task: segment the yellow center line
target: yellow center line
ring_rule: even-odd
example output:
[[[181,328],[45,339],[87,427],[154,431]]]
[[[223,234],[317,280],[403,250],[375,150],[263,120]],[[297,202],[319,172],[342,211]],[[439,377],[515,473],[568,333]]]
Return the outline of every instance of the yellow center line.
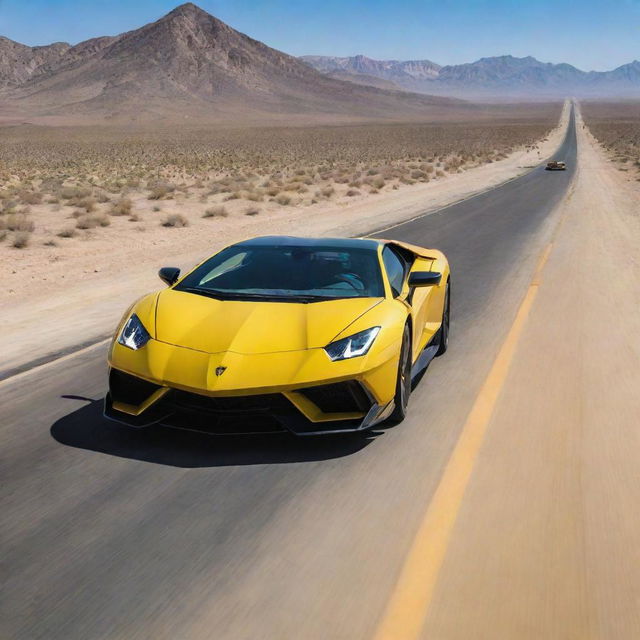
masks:
[[[418,531],[375,636],[375,640],[416,640],[420,636],[466,488],[468,483],[489,422],[506,377],[525,323],[534,301],[540,282],[540,274],[548,258],[553,245],[549,243],[542,253],[523,301],[519,307],[515,319],[468,416],[460,436]]]

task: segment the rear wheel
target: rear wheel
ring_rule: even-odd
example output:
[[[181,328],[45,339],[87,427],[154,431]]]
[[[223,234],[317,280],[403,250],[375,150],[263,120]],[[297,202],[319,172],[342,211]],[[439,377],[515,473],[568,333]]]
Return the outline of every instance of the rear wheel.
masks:
[[[395,423],[399,423],[406,417],[409,398],[411,391],[411,341],[409,324],[404,327],[398,368],[398,372],[396,384],[396,390],[394,398],[394,410],[390,416],[390,420]]]
[[[448,347],[449,333],[450,303],[450,282],[448,281],[446,286],[442,320],[440,332],[440,344],[435,356],[439,356],[445,353]]]

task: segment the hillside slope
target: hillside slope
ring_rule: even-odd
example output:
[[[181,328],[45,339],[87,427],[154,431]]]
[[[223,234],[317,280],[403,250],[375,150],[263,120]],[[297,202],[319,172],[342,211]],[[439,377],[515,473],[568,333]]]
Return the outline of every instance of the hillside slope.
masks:
[[[80,115],[113,119],[138,120],[153,117],[233,119],[291,114],[335,114],[377,117],[423,117],[433,110],[454,105],[456,101],[358,85],[325,76],[294,57],[271,48],[238,32],[189,2],[178,7],[158,21],[118,36],[94,39],[72,47],[65,44],[42,48],[38,60],[33,49],[18,44],[18,54],[2,64],[5,88],[1,94],[5,108],[31,115]]]

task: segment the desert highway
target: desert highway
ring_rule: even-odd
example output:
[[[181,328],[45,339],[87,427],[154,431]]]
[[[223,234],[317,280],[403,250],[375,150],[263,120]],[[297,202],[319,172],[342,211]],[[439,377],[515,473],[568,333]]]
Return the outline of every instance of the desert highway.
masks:
[[[437,585],[460,500],[472,470],[468,464],[451,479],[451,455],[474,456],[483,430],[470,431],[479,441],[465,445],[470,421],[479,420],[478,398],[493,394],[522,313],[527,291],[559,222],[555,207],[570,191],[577,160],[575,117],[572,109],[566,137],[556,155],[569,164],[566,172],[546,172],[542,165],[501,186],[434,213],[375,233],[445,250],[452,266],[452,326],[449,352],[432,363],[412,394],[409,417],[399,426],[379,428],[366,436],[304,440],[281,437],[215,438],[168,430],[132,431],[103,420],[100,407],[106,388],[105,346],[88,349],[0,383],[1,478],[1,553],[0,638],[15,640],[171,639],[268,640],[553,637],[535,634],[535,619],[545,609],[532,606],[518,636],[466,634],[450,615],[441,635],[424,630],[425,618],[441,610],[464,611],[466,601],[444,601]],[[515,447],[502,453],[517,460],[524,453]],[[465,576],[464,555],[457,557],[458,576]]]

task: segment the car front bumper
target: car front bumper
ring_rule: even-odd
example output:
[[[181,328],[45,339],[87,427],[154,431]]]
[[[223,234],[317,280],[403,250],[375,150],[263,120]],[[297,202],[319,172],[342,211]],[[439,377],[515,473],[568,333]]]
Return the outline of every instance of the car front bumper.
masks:
[[[175,428],[220,435],[237,434],[290,432],[297,435],[314,435],[353,432],[364,430],[385,419],[393,409],[393,402],[380,406],[363,382],[352,380],[310,387],[279,393],[225,396],[209,396],[153,384],[112,368],[110,372],[110,390],[105,399],[104,412],[105,417],[135,428],[142,428],[157,424]]]
[[[399,349],[394,345],[363,357],[332,363],[321,348],[306,351],[247,355],[233,353],[209,354],[152,340],[142,349],[134,351],[116,343],[112,344],[109,357],[110,373],[104,413],[107,418],[138,428],[155,424],[216,434],[288,431],[301,436],[364,430],[385,419],[393,408]]]

